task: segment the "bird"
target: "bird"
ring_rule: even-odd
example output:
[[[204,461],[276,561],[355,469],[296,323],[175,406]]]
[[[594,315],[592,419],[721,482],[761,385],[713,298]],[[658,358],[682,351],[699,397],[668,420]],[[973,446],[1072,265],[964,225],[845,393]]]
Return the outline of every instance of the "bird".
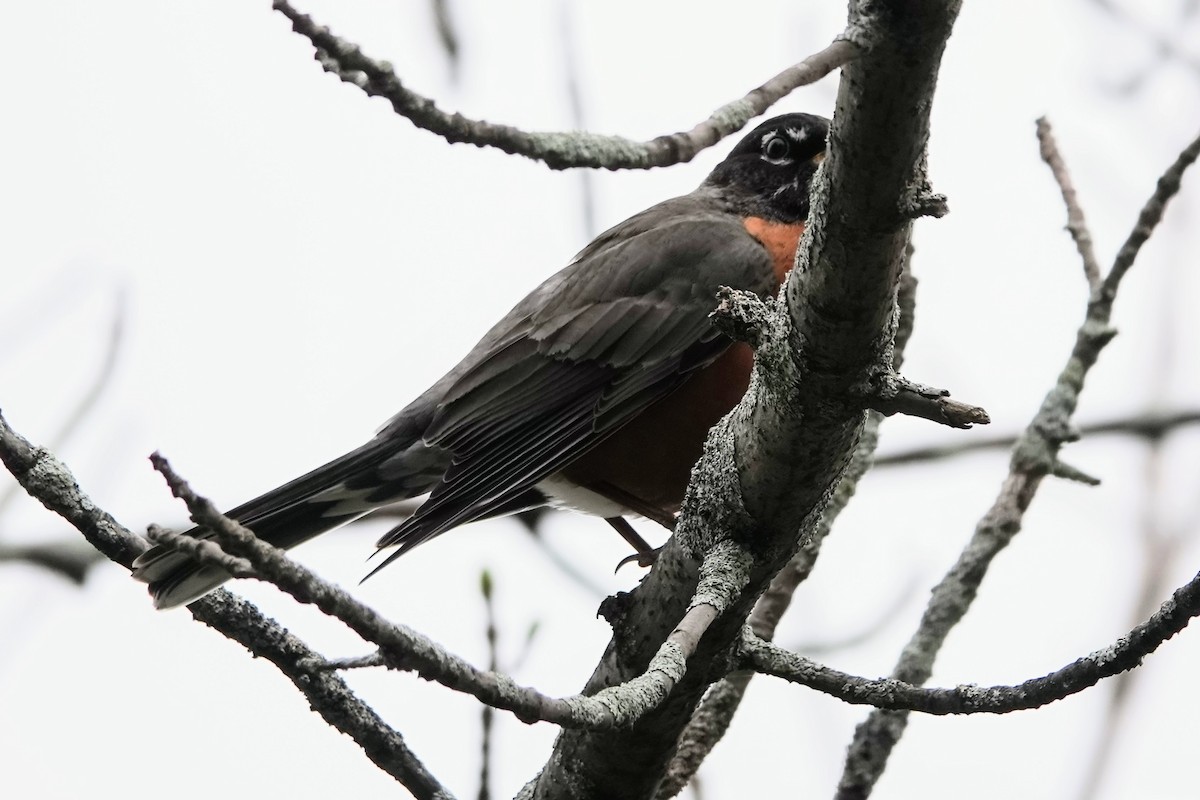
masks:
[[[226,513],[272,545],[288,549],[391,503],[428,495],[414,513],[378,540],[379,549],[395,548],[370,575],[422,543],[466,523],[551,504],[605,518],[640,551],[649,549],[625,519],[634,514],[671,528],[709,429],[736,405],[747,389],[753,362],[752,349],[721,334],[709,320],[721,286],[753,292],[765,298],[776,294],[792,264],[810,209],[810,185],[825,155],[829,121],[815,114],[789,113],[767,120],[746,134],[693,192],[654,205],[600,234],[563,269],[540,284],[494,325],[456,366],[387,422],[367,443]],[[155,545],[134,561],[134,577],[147,583],[156,608],[187,605],[230,578],[222,569],[199,563],[167,545]],[[194,527],[188,535],[211,538],[211,531]]]

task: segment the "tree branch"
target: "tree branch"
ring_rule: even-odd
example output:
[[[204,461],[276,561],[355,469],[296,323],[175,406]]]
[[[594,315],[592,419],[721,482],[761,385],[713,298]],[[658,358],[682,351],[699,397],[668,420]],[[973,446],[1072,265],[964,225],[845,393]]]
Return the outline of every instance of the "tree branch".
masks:
[[[91,567],[105,561],[105,557],[89,544],[76,538],[41,544],[15,544],[11,545],[0,542],[0,562],[18,562],[40,567],[65,578],[78,585],[83,584]]]
[[[52,437],[47,449],[53,452],[59,451],[74,435],[91,415],[111,384],[124,345],[127,316],[126,288],[119,285],[114,293],[114,304],[104,354],[99,368],[57,431]],[[16,486],[12,486],[11,490],[0,494],[0,516],[9,504],[19,493]]]
[[[613,609],[614,638],[584,691],[588,694],[619,683],[644,668],[696,582],[699,556],[723,538],[741,542],[755,555],[748,588],[709,629],[688,672],[668,701],[619,737],[606,732],[564,731],[542,773],[522,791],[521,797],[558,798],[568,786],[575,797],[652,798],[673,755],[681,733],[708,685],[725,674],[742,626],[759,594],[814,531],[859,439],[866,414],[858,387],[890,364],[896,323],[895,296],[914,215],[943,209],[929,189],[923,166],[937,68],[959,4],[942,0],[851,4],[850,38],[865,45],[863,54],[843,69],[828,153],[816,180],[813,203],[796,268],[792,270],[758,353],[751,388],[739,406],[713,429],[690,486],[676,532],[641,585]]]
[[[245,647],[251,654],[270,660],[303,693],[311,706],[333,727],[352,738],[378,767],[401,783],[420,800],[448,800],[452,798],[408,748],[400,734],[388,726],[335,675],[312,672],[307,665],[322,657],[271,619],[265,617],[252,604],[219,589],[187,607],[196,619]],[[114,520],[81,491],[72,474],[56,457],[17,434],[0,414],[0,459],[30,496],[73,525],[91,543],[112,560],[127,568],[146,547],[146,542]]]
[[[689,162],[696,154],[737,131],[795,89],[814,82],[855,58],[860,50],[849,33],[835,40],[828,47],[787,69],[738,100],[726,104],[689,131],[665,135],[644,142],[583,132],[527,132],[511,126],[471,119],[439,110],[434,100],[405,88],[389,63],[369,58],[355,45],[332,34],[328,28],[316,24],[309,16],[298,12],[285,0],[275,0],[272,7],[290,19],[294,31],[308,38],[316,49],[315,57],[324,69],[372,96],[386,98],[396,112],[418,126],[454,143],[465,142],[544,162],[551,170],[584,167],[615,169],[645,169]]]
[[[749,626],[756,635],[767,640],[772,639],[777,625],[789,607],[797,587],[808,578],[816,564],[823,542],[830,532],[835,521],[856,493],[858,483],[871,467],[878,440],[882,414],[870,413],[846,471],[814,532],[791,560],[772,580],[764,594],[757,601],[749,618]],[[680,736],[678,747],[656,796],[657,800],[672,798],[692,781],[700,765],[723,736],[740,704],[754,672],[749,669],[738,669],[731,672],[710,688]],[[893,353],[892,369],[900,369],[906,347],[914,326],[917,281],[911,272],[912,245],[906,251],[904,272],[898,293],[899,320]]]
[[[819,664],[771,643],[748,630],[744,632],[742,651],[747,666],[761,672],[812,688],[852,704],[868,704],[880,709],[919,712],[934,715],[985,713],[1000,714],[1037,708],[1079,693],[1106,678],[1118,675],[1141,665],[1143,658],[1185,628],[1192,619],[1200,615],[1200,578],[1199,574],[1175,592],[1150,618],[1108,647],[1095,651],[1052,673],[1017,685],[984,687],[965,685],[949,688],[925,688],[895,679],[873,680],[848,674]]]
[[[1179,428],[1200,423],[1200,409],[1167,413],[1152,411],[1144,415],[1109,420],[1078,426],[1073,435],[1080,439],[1103,435],[1126,435],[1157,441]],[[941,446],[922,447],[876,456],[875,467],[892,466],[949,458],[959,455],[994,449],[1010,449],[1020,440],[1020,434],[1007,434],[987,438],[973,437],[969,440]]]
[[[88,542],[110,559],[128,568],[134,559],[147,548],[146,542],[119,524],[113,517],[97,507],[81,490],[67,467],[48,450],[34,446],[11,428],[0,412],[0,460],[30,496],[42,503],[47,509],[61,517],[82,533]]]
[[[968,429],[977,424],[990,424],[990,418],[986,411],[982,408],[951,399],[947,390],[938,389],[913,382],[890,370],[874,378],[865,393],[867,407],[889,416],[897,413],[922,418],[953,428]]]
[[[1181,175],[1200,153],[1200,137],[1189,144],[1159,181],[1155,191],[1143,208],[1131,235],[1119,252],[1110,271],[1092,295],[1086,315],[1064,369],[1015,446],[1008,475],[991,509],[984,515],[958,561],[936,587],[917,631],[907,644],[892,673],[892,678],[915,685],[923,684],[931,676],[933,663],[948,634],[967,612],[991,562],[1021,529],[1023,516],[1044,477],[1064,471],[1058,455],[1063,444],[1075,438],[1070,424],[1086,375],[1115,333],[1109,324],[1117,287],[1161,217],[1167,201],[1179,190]],[[887,759],[907,724],[906,711],[874,711],[856,730],[837,793],[839,800],[867,797],[886,766]]]

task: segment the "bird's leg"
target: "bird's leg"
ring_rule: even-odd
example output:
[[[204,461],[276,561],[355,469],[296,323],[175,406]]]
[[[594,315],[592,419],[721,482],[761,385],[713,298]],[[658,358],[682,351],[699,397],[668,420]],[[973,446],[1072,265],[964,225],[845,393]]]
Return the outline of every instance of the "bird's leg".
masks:
[[[635,562],[642,567],[648,567],[653,564],[661,548],[652,548],[624,517],[619,517],[604,518],[637,552],[620,560],[614,572],[618,570],[628,562]]]

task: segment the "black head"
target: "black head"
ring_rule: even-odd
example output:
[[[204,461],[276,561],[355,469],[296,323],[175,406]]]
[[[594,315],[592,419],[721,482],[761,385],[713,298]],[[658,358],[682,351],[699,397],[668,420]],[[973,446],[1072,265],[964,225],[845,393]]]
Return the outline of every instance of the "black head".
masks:
[[[705,180],[704,185],[719,188],[724,198],[738,209],[771,219],[789,223],[803,221],[808,215],[810,182],[824,156],[829,124],[827,119],[815,115],[794,113],[779,116],[766,121],[745,136]]]

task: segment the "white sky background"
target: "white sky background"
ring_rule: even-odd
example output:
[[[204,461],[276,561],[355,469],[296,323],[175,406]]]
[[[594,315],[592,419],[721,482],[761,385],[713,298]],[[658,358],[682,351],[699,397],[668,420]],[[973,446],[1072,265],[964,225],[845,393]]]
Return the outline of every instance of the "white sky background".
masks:
[[[498,316],[587,242],[579,210],[580,174],[437,139],[319,69],[309,45],[263,3],[27,3],[11,18],[0,85],[0,405],[12,426],[36,442],[49,442],[100,365],[115,307],[124,298],[126,333],[113,383],[84,429],[60,450],[88,494],[132,529],[185,518],[144,457],[158,448],[201,492],[230,507],[350,449],[453,364]],[[1200,126],[1200,72],[1156,54],[1146,34],[1082,1],[1052,2],[967,3],[944,60],[930,147],[932,178],[954,213],[917,224],[918,323],[904,371],[991,411],[992,431],[958,433],[906,418],[887,422],[883,450],[1021,428],[1062,366],[1083,313],[1085,289],[1057,189],[1037,154],[1034,118],[1049,114],[1107,266],[1158,176]],[[0,795],[11,797],[397,796],[393,782],[315,715],[277,671],[179,613],[159,613],[119,568],[97,568],[83,591],[31,568],[7,565],[0,573]],[[300,8],[395,66],[407,84],[466,114],[536,129],[570,128],[563,53],[575,48],[589,129],[641,138],[690,127],[706,114],[830,41],[845,21],[843,2],[741,2],[719,11],[698,4],[617,2],[571,6],[574,45],[562,40],[562,3],[451,2],[464,47],[457,83],[436,43],[427,4],[307,0]],[[1128,631],[1144,556],[1137,539],[1149,497],[1169,524],[1197,527],[1198,431],[1168,439],[1161,497],[1146,494],[1144,446],[1109,437],[1070,446],[1065,458],[1106,481],[1099,489],[1047,480],[1013,546],[997,560],[970,615],[948,642],[933,682],[1013,683],[1051,671]],[[300,549],[302,561],[477,664],[486,663],[479,571],[495,574],[503,657],[511,659],[531,622],[541,628],[515,679],[554,694],[577,692],[609,639],[596,594],[562,574],[514,523],[501,521],[455,530],[356,588],[381,525],[360,524]],[[843,638],[887,618],[871,640],[821,656],[836,668],[885,675],[918,620],[928,589],[951,562],[1001,484],[1007,458],[1000,453],[869,475],[778,635],[789,647]],[[1098,734],[1107,686],[1042,710],[998,717],[914,718],[879,787],[879,797],[1073,797]],[[1197,258],[1200,175],[1192,174],[1117,300],[1118,337],[1093,373],[1078,417],[1083,421],[1198,404]],[[706,797],[830,796],[851,731],[866,712],[773,679],[757,679],[731,730],[701,771]],[[1191,798],[1200,637],[1193,629],[1148,658],[1101,797]],[[477,791],[478,704],[407,674],[365,671],[348,676],[450,789],[467,798]],[[695,186],[733,141],[685,166],[645,173],[595,174],[600,226]],[[559,514],[545,531],[606,593],[633,586],[637,570],[610,571],[626,548],[601,521]],[[493,767],[495,795],[511,796],[543,763],[556,729],[498,715]],[[365,653],[353,636],[266,586],[235,586],[328,655]],[[0,536],[12,542],[70,535],[64,523],[22,498],[6,511]],[[1197,22],[1177,23],[1179,3],[1123,4],[1176,42],[1197,41]],[[792,95],[775,109],[831,113],[836,77]],[[1200,559],[1194,536],[1165,569],[1174,587],[1194,574]]]

